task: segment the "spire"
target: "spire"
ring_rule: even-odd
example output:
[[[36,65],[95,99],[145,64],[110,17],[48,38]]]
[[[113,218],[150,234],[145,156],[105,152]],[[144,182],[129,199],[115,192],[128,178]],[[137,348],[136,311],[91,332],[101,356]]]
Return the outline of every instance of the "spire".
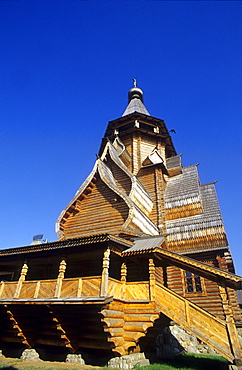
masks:
[[[143,103],[143,91],[139,88],[137,86],[137,81],[133,77],[134,87],[129,90],[128,95],[128,105],[122,116],[125,116],[135,112],[141,113],[146,115],[150,115]]]

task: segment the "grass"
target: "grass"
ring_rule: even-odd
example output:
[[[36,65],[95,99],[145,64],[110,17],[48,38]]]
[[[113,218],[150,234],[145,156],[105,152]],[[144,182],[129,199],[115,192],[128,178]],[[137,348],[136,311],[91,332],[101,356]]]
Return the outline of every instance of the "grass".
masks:
[[[155,363],[144,367],[136,365],[135,370],[202,370],[228,370],[228,361],[222,357],[209,355],[183,354],[169,360],[165,360],[160,363]],[[77,370],[98,369],[98,367],[92,367],[88,365],[75,365],[53,362],[55,363],[47,362],[37,362],[39,361],[34,362],[26,361],[19,359],[6,358],[2,357],[4,358],[0,358],[0,369],[11,370]],[[100,369],[107,370],[111,370],[109,367],[99,368]]]
[[[156,363],[152,364],[148,367],[139,367],[139,370],[184,370],[227,370],[229,362],[225,359],[223,357],[210,355],[185,354],[181,354],[172,359],[168,360],[163,360],[162,363]]]

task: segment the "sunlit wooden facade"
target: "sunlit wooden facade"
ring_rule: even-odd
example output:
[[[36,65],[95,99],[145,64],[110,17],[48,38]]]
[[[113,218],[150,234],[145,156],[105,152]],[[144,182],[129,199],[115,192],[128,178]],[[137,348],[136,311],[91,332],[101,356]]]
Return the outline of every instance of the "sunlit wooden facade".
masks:
[[[242,278],[234,274],[234,268],[213,183],[201,185],[196,166],[182,167],[181,156],[176,153],[170,134],[163,120],[152,117],[144,106],[142,90],[135,86],[129,92],[129,103],[122,117],[109,122],[93,169],[65,209],[61,212],[56,225],[58,240],[53,242],[0,251],[0,271],[2,278],[0,285],[0,346],[6,352],[10,349],[34,348],[38,351],[58,350],[106,359],[140,351],[151,353],[156,335],[173,320],[189,330],[232,362],[241,359],[241,350],[235,324],[241,321],[241,310],[238,304],[236,290],[242,289]]]

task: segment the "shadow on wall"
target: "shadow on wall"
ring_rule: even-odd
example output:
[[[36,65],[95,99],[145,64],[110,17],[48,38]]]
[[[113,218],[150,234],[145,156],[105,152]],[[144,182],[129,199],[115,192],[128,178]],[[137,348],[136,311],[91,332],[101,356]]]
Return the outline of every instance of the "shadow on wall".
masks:
[[[170,358],[171,358],[177,355],[185,352],[185,348],[183,347],[172,333],[169,327],[167,327],[163,329],[163,331],[156,338],[155,343],[155,347],[156,357],[161,359]]]

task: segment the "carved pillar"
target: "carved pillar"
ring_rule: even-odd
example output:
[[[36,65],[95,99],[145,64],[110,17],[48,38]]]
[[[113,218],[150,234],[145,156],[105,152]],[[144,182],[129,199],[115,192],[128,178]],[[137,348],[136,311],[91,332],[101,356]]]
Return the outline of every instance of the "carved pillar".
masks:
[[[28,267],[27,263],[24,263],[22,267],[20,275],[16,289],[14,296],[14,298],[18,298],[19,297],[23,282],[25,281],[26,275],[27,275]]]
[[[127,272],[127,267],[125,263],[124,262],[121,266],[121,274],[122,290],[121,296],[124,300],[125,298],[126,288]]]
[[[66,263],[64,259],[60,262],[59,268],[59,272],[57,280],[55,292],[54,296],[55,298],[59,298],[61,294],[62,282],[63,278],[64,280],[64,276],[66,269]]]
[[[238,334],[234,321],[232,308],[230,304],[228,293],[226,285],[222,282],[219,286],[219,290],[222,302],[223,309],[225,316],[225,318],[227,329],[228,334],[231,345],[231,351],[233,354],[235,358],[235,362],[239,364],[241,363],[241,355],[242,355],[241,351],[240,342],[238,336]]]
[[[107,296],[108,290],[108,286],[109,268],[109,264],[110,258],[109,260],[110,253],[110,249],[108,248],[104,253],[103,262],[103,266],[101,282],[100,297],[104,297]]]
[[[149,259],[149,285],[150,295],[150,299],[151,301],[155,299],[155,269],[155,265],[153,259]]]

